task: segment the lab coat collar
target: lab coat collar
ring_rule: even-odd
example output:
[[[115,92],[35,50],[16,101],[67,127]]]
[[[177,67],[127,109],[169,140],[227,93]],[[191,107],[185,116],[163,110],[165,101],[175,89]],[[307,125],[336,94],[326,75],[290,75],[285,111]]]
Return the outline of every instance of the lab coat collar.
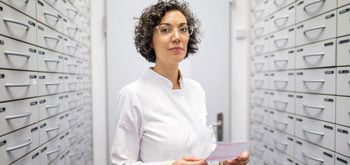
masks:
[[[167,78],[154,71],[152,68],[149,68],[149,69],[146,75],[146,78],[150,78],[155,81],[157,82],[168,89],[171,89],[172,91],[172,86],[173,86],[172,82]],[[180,70],[179,71],[179,80],[178,80],[180,84],[180,89],[178,89],[176,90],[181,90],[182,87],[183,89],[183,77]]]

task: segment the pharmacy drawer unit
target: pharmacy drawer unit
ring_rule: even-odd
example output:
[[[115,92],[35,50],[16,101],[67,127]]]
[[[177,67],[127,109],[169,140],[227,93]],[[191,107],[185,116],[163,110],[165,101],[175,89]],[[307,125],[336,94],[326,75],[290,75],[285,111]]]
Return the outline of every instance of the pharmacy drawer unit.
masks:
[[[295,27],[293,26],[288,28],[287,28],[272,34],[271,36],[270,34],[270,46],[269,46],[272,52],[280,50],[287,49],[295,47]]]
[[[350,127],[350,108],[349,110],[350,97],[345,97],[337,96],[336,101],[336,105],[337,109],[336,114],[336,124],[344,125]]]
[[[337,153],[340,153],[349,157],[350,157],[350,127],[346,127],[338,125],[336,127],[336,145],[335,149]]]
[[[37,70],[37,63],[38,57],[37,52],[37,48],[31,45],[18,41],[11,39],[7,37],[0,36],[0,68],[12,69],[29,70]]]
[[[37,24],[35,20],[29,17],[10,7],[0,2],[0,28],[0,34],[1,34],[14,38],[30,43],[36,43],[36,24]]]
[[[335,157],[334,152],[323,148],[307,142],[303,140],[299,139],[295,139],[295,158],[300,161],[301,161],[302,164],[309,165],[317,165],[321,164],[328,165],[333,165],[334,163],[334,159]]]
[[[295,96],[294,92],[290,92],[274,91],[269,91],[269,100],[268,107],[282,112],[286,112],[292,114],[294,114],[295,104]]]
[[[294,91],[295,89],[295,71],[279,71],[277,72],[270,72],[269,77],[269,88],[270,90],[287,91]]]
[[[337,66],[339,66],[350,65],[350,36],[346,36],[337,39]]]
[[[341,36],[350,34],[350,4],[348,5],[338,9],[337,11],[338,17],[337,34],[337,36]]]
[[[300,70],[296,71],[296,91],[299,92],[319,93],[320,94],[335,94],[336,82],[336,78],[335,73],[336,75],[336,69],[334,68],[330,68],[328,69],[320,69]]]
[[[347,0],[337,0],[338,2],[338,7],[341,7],[347,4],[350,4],[350,2]]]
[[[335,142],[335,124],[330,123],[317,120],[309,118],[298,116],[296,117],[295,118],[295,136],[302,139],[317,145],[319,145],[328,149],[333,150],[334,150]]]
[[[263,56],[259,56],[252,58],[251,65],[251,70],[256,73],[263,72],[269,71],[268,70],[268,61],[269,59],[267,55]]]
[[[336,165],[348,165],[350,162],[350,158],[336,153],[335,164]]]
[[[60,53],[46,49],[38,48],[38,52],[37,50],[38,56],[38,69],[39,71],[48,72],[56,72],[63,73],[63,71],[64,63],[63,65],[64,59],[68,58],[66,56]]]
[[[38,0],[37,7],[37,20],[46,25],[56,30],[57,31],[62,32],[63,22],[61,14],[52,7],[42,0]]]
[[[272,139],[273,139],[273,143],[272,145],[275,151],[277,151],[274,153],[282,153],[292,157],[294,157],[294,137],[291,135],[286,134],[282,132],[276,131],[275,132]]]
[[[335,123],[335,118],[336,108],[335,110],[336,101],[335,96],[329,95],[320,95],[297,93],[295,98],[296,102],[295,107],[295,111],[297,115],[305,116],[311,118],[326,121],[328,122]]]
[[[269,71],[278,71],[287,70],[291,70],[295,68],[295,49],[293,48],[291,49],[289,49],[275,52],[270,55],[269,56]]]
[[[40,164],[40,160],[41,154],[39,149],[36,149],[25,156],[21,158],[13,163],[10,164],[13,165],[24,165],[22,164],[31,165],[38,165]]]
[[[319,16],[318,16],[314,18],[298,24],[296,26],[296,42],[297,46],[306,44],[314,42],[328,39],[333,38],[336,36],[336,11],[332,11]]]
[[[38,95],[37,80],[37,73],[33,72],[11,71],[13,70],[0,70],[0,101],[6,101],[16,99],[26,98],[36,96]]]
[[[337,70],[337,95],[339,95],[350,96],[350,67],[338,67]]]
[[[34,0],[20,1],[6,0],[2,0],[3,3],[5,3],[10,6],[26,14],[27,15],[28,15],[33,18],[36,18],[36,12],[35,14],[36,8],[36,1]]]
[[[35,123],[38,121],[38,101],[35,99],[27,99],[25,100],[21,100],[8,102],[0,103],[0,136],[8,133]]]
[[[267,73],[252,73],[251,81],[251,85],[252,89],[268,89],[268,78],[269,74]]]
[[[255,24],[253,24],[251,28],[252,34],[251,38],[252,40],[260,38],[267,35],[267,33],[268,35],[270,31],[269,24],[269,19],[263,19],[265,20]]]
[[[39,130],[37,124],[36,124],[29,126],[16,131],[10,134],[5,135],[0,137],[0,157],[2,161],[2,163],[7,164],[11,163],[12,162],[25,155],[39,146]]]
[[[274,111],[271,115],[273,115],[269,118],[271,118],[271,127],[280,132],[286,133],[292,135],[294,135],[294,115],[283,112],[278,111]]]
[[[38,23],[38,34],[37,38],[38,42],[37,44],[42,47],[47,49],[54,50],[60,52],[62,52],[63,39],[62,35],[58,32],[40,23]]]
[[[296,69],[309,68],[323,67],[327,67],[336,66],[336,43],[335,39],[331,39],[331,40],[324,41],[296,48]]]
[[[295,24],[295,5],[293,4],[279,11],[271,16],[270,17],[270,31],[273,32],[278,31]]]
[[[301,22],[312,17],[316,16],[329,11],[332,10],[336,9],[337,5],[337,4],[336,0],[302,0],[295,3],[297,7],[296,12],[297,10],[296,19],[297,22]]]

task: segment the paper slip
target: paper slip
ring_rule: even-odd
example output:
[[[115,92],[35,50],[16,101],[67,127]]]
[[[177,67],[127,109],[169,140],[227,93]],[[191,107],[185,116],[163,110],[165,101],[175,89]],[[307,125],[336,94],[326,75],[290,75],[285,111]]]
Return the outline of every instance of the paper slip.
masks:
[[[208,161],[219,161],[223,160],[234,159],[238,157],[243,151],[248,151],[249,143],[247,142],[243,142],[241,143],[218,143],[215,149],[206,159]]]

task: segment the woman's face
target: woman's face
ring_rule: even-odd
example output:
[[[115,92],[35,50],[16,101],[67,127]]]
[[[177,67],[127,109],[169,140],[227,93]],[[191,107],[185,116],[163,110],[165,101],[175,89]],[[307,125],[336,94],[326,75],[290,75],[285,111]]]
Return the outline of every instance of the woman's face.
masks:
[[[187,21],[184,15],[180,11],[176,10],[172,10],[165,13],[161,20],[159,25],[155,29],[153,33],[152,44],[152,48],[153,46],[156,56],[156,65],[178,65],[184,58],[187,52],[187,47],[189,39],[189,30],[187,26]]]

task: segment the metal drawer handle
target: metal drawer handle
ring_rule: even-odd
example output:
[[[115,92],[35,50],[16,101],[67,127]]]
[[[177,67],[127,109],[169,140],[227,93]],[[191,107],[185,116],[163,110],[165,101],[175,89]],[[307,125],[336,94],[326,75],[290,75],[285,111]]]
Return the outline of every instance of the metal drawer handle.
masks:
[[[303,33],[305,37],[306,35],[307,37],[307,33],[313,31],[318,30],[322,30],[322,31],[327,27],[323,25],[323,26],[312,28],[309,29],[304,31]]]
[[[323,106],[312,106],[303,104],[302,106],[303,106],[305,110],[305,106],[307,108],[311,108],[323,110],[326,108]]]
[[[286,42],[290,39],[288,38],[282,38],[274,40],[275,45],[277,45],[277,42],[280,41],[286,41]]]
[[[319,6],[321,7],[325,2],[325,0],[318,0],[320,1],[316,1],[308,4],[304,6],[303,10],[308,13],[310,13],[307,9],[311,6],[316,5],[314,4],[323,3]],[[320,9],[316,10],[317,11]]]
[[[319,56],[323,57],[325,54],[326,53],[314,53],[316,54],[312,54],[304,55],[303,58],[304,59],[308,57]]]
[[[48,156],[58,152],[61,151],[61,147],[60,146],[56,149],[51,151],[49,151],[45,154]]]
[[[61,61],[60,60],[48,59],[43,60],[47,63],[49,62],[60,63]]]
[[[280,27],[286,24],[289,18],[289,16],[285,16],[277,18],[274,20],[274,22],[275,26]],[[276,23],[280,20],[281,20],[284,19],[283,23],[279,25],[279,24]]]
[[[54,108],[58,108],[62,105],[59,104],[55,104],[57,105],[49,105],[45,107],[46,110]]]
[[[310,159],[321,162],[322,164],[324,161],[324,160],[317,158],[307,155],[305,151],[303,149],[302,153],[304,156]]]
[[[46,16],[50,16],[55,18],[57,20],[54,22],[58,22],[59,21],[59,17],[56,15],[50,13],[44,12],[45,17]]]
[[[279,121],[275,119],[274,119],[275,124],[281,124],[287,126],[289,124],[286,122]]]
[[[32,115],[32,112],[26,112],[26,113],[19,115],[9,116],[5,117],[6,120],[10,120],[20,118],[28,117]]]
[[[257,105],[262,105],[264,101],[264,98],[258,97],[254,97],[254,100]],[[259,101],[260,99],[260,103]],[[258,104],[258,102],[259,102],[259,103]]]
[[[265,46],[263,45],[258,45],[254,47],[255,52],[257,53],[261,53],[263,50]],[[260,48],[260,49],[259,50],[259,48]]]
[[[304,84],[309,83],[323,83],[321,84],[325,83],[325,80],[303,80],[303,81]]]
[[[275,103],[281,103],[288,104],[288,101],[286,101],[274,100]]]
[[[261,27],[256,29],[255,28],[254,32],[256,36],[261,36],[264,30],[264,27]]]
[[[263,86],[264,82],[264,80],[254,80],[254,83],[256,87],[261,88]]]
[[[67,27],[67,31],[74,31],[74,35],[75,34],[78,32],[78,28]]]
[[[11,152],[11,151],[19,149],[25,147],[29,145],[33,142],[32,139],[28,139],[28,142],[25,143],[17,146],[11,147],[6,149],[7,152]]]
[[[264,9],[260,9],[262,10],[258,10],[253,13],[255,14],[253,14],[256,19],[260,19],[263,15],[264,13]],[[257,14],[257,13],[261,13],[262,14]]]
[[[11,23],[19,25],[25,28],[25,29],[27,32],[30,28],[30,26],[24,23],[20,22],[19,21],[7,18],[3,18],[3,21],[6,23]]]
[[[74,13],[74,17],[73,15],[72,19],[76,19],[74,18],[76,17],[78,13],[79,12],[73,9],[68,9],[67,7],[66,11],[69,12],[70,12]]]
[[[254,114],[254,117],[255,121],[262,123],[261,122],[263,121],[264,117],[263,115],[258,114]],[[256,120],[259,118],[261,120]]]
[[[79,66],[76,64],[68,64],[68,66],[75,67]]]
[[[22,1],[26,4],[30,1],[28,0],[27,0]]]
[[[311,131],[304,128],[302,128],[303,131],[307,133],[314,134],[315,135],[324,136],[324,133],[322,132]]]
[[[44,35],[45,40],[49,39],[56,40],[54,41],[59,42],[59,39],[54,37],[45,35],[45,37]]]
[[[275,139],[274,138],[274,142],[282,145],[285,147],[289,146],[288,145],[287,143],[281,142]]]
[[[60,129],[60,125],[58,125],[55,127],[46,129],[46,132],[49,132],[54,131]]]
[[[28,58],[26,59],[30,58],[30,55],[22,53],[9,51],[4,51],[4,54],[8,56],[9,55],[18,56]]]
[[[261,153],[257,156],[261,157],[264,152],[265,151],[255,146],[254,148],[255,150],[260,152]]]
[[[60,82],[54,82],[50,83],[45,83],[45,86],[53,86],[53,85],[57,86],[61,84]]]
[[[255,130],[255,136],[257,139],[262,140],[264,135],[264,133],[260,132]],[[256,135],[258,135],[259,134],[261,136],[257,137]]]
[[[274,5],[278,7],[282,6],[286,1],[287,0],[283,0],[282,3],[278,4],[277,1],[278,0],[274,0]]]
[[[288,59],[277,59],[279,60],[274,60],[274,63],[283,62],[288,62],[290,60]]]
[[[6,88],[15,87],[30,87],[31,85],[31,83],[7,83],[4,85]]]

